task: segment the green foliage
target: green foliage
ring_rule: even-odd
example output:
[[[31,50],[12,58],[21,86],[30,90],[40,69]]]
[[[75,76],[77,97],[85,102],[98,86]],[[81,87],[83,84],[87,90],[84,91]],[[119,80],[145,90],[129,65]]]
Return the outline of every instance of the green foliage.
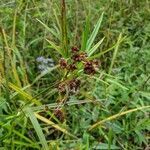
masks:
[[[121,149],[126,150],[149,149],[149,143],[150,121],[149,117],[150,97],[150,16],[150,1],[146,0],[128,0],[123,1],[117,0],[98,0],[92,1],[86,0],[82,1],[72,0],[60,1],[56,0],[50,1],[46,0],[40,1],[35,1],[6,0],[0,2],[0,149],[5,150],[10,149],[15,150],[38,149],[53,150],[75,149],[79,150],[102,149]],[[84,63],[77,63],[77,67],[76,71],[70,72],[61,69],[59,63],[60,59],[63,58],[70,63],[72,54],[71,49],[72,45],[78,47],[80,51],[88,53],[87,62],[96,59],[100,62],[100,64],[94,75],[88,75],[83,73]],[[61,94],[58,89],[58,84],[75,78],[79,79],[81,83],[79,90],[72,94],[68,92]],[[54,66],[40,72],[36,58],[40,56],[54,59]]]

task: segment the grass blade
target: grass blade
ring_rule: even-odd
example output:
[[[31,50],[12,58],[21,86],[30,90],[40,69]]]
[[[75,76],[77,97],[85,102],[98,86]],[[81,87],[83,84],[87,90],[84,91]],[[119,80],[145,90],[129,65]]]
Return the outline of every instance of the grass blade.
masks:
[[[39,115],[40,114],[34,113],[37,118],[42,121],[52,126],[58,130],[74,138],[78,138],[76,137],[70,133],[65,129],[60,127],[60,126],[56,124],[44,117]]]
[[[41,128],[36,117],[35,116],[33,112],[30,108],[26,108],[26,110],[25,110],[32,123],[33,126],[38,136],[44,150],[49,150],[47,143],[47,142]]]
[[[58,39],[60,39],[58,35],[57,35],[55,31],[54,31],[41,21],[38,19],[36,19],[38,22],[42,24],[45,28],[46,29],[54,36]]]
[[[104,12],[103,12],[96,25],[90,37],[87,42],[86,47],[86,51],[88,52],[90,50],[93,43],[97,35],[103,19]]]
[[[55,42],[54,44],[53,42],[48,40],[47,38],[46,41],[50,44],[52,48],[56,50],[57,52],[63,56],[63,52],[62,54],[60,47],[56,45],[55,46]]]
[[[118,40],[114,51],[113,56],[109,70],[109,74],[111,74],[112,69],[116,58],[119,47],[121,39],[122,39],[122,34],[120,34],[118,38]]]
[[[105,37],[103,38],[92,48],[88,51],[88,56],[90,56],[96,51],[103,41]]]
[[[130,90],[128,88],[116,81],[112,79],[106,79],[107,82],[108,80],[108,82],[116,85],[121,88],[125,90]]]
[[[111,47],[106,50],[103,51],[99,53],[94,55],[94,56],[89,57],[89,59],[94,59],[99,57],[108,52],[112,50],[116,47],[118,43],[115,44]],[[126,37],[125,37],[121,39],[119,43],[120,44]]]
[[[44,71],[39,75],[36,77],[32,84],[32,85],[36,82],[41,78],[47,74],[51,72],[59,67],[59,65],[58,65],[56,66],[55,66]]]
[[[28,143],[23,142],[21,141],[14,140],[12,141],[14,145],[17,145],[22,146],[27,148],[25,149],[31,149],[29,148],[36,149],[40,150],[40,148],[35,145]],[[10,144],[10,140],[6,140],[8,139],[4,140],[4,143]],[[1,146],[0,149],[1,150],[6,150],[6,148],[2,149],[4,148],[1,149]]]
[[[29,100],[35,104],[38,105],[42,104],[39,102],[41,101],[39,101],[34,98],[29,94],[22,90],[22,88],[20,88],[9,82],[9,87],[11,88],[20,94],[25,98]]]
[[[12,131],[17,135],[31,144],[35,145],[35,143],[28,138],[17,131],[15,130]]]
[[[109,117],[94,124],[88,129],[91,130],[104,123],[111,120],[115,119],[119,117],[127,114],[130,113],[134,112],[139,110],[146,109],[150,108],[150,105],[146,106],[144,106],[133,109],[128,110],[123,112],[119,112],[118,114],[113,115]]]
[[[47,107],[50,109],[59,107],[58,106],[58,104],[59,103],[52,103],[50,104],[44,105],[33,107],[32,108],[33,111],[38,111],[39,112],[44,110],[46,106]],[[88,103],[99,102],[99,100],[93,100],[95,101],[87,100],[80,100],[76,101],[69,101],[65,103],[69,106],[83,104]],[[64,104],[60,104],[62,105],[59,105],[60,108],[64,106]]]
[[[89,21],[89,15],[86,20],[85,28],[82,34],[82,38],[81,49],[83,51],[85,51],[88,38],[89,32],[89,24],[90,26]]]

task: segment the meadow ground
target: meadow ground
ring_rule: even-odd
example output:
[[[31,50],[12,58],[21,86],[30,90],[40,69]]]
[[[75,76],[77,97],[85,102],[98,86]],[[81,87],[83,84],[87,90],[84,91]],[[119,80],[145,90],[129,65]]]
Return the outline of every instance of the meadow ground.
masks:
[[[0,3],[0,105],[0,150],[69,150],[93,150],[97,149],[101,150],[105,149],[124,150],[150,150],[150,120],[149,116],[150,104],[150,0],[59,0],[1,0]]]

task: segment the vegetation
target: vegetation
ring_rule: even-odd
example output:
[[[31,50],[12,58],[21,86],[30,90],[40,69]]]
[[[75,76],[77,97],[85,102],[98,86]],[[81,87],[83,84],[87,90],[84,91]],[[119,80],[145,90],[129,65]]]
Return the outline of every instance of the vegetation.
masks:
[[[37,0],[4,0],[0,2],[0,107],[0,150],[42,150],[65,150],[69,149],[76,150],[108,149],[135,150],[145,150],[149,149],[150,133],[150,121],[149,117],[150,99],[150,0],[61,0],[45,0],[41,1]]]

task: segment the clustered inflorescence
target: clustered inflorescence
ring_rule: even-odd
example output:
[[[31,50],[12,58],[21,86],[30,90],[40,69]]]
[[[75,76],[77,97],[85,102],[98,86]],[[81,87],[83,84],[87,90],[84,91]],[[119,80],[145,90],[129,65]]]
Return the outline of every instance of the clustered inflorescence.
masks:
[[[76,47],[72,47],[71,52],[71,60],[67,61],[66,59],[62,58],[60,59],[59,64],[61,69],[66,70],[69,72],[72,72],[78,70],[78,64],[82,64],[84,73],[90,75],[94,75],[96,72],[97,67],[98,69],[98,61],[94,60],[88,60],[88,58],[87,53],[83,52],[80,52],[78,48]],[[73,78],[73,79],[61,82],[58,86],[58,89],[60,93],[66,93],[66,90],[71,93],[74,93],[79,89],[81,81],[79,79],[75,78]]]

